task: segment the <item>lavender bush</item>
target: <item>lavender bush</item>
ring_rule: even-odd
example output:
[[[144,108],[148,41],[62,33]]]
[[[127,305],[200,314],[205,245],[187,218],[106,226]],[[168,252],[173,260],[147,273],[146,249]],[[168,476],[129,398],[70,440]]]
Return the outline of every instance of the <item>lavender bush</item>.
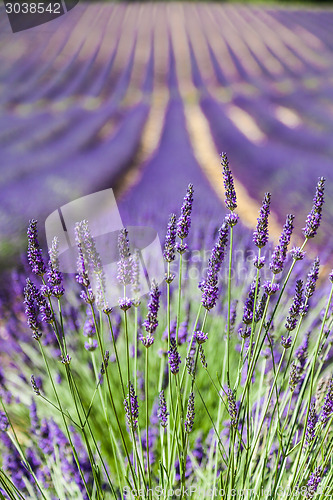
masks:
[[[38,241],[37,222],[32,220],[29,226],[26,270],[13,273],[1,300],[2,357],[0,371],[0,498],[5,499],[200,498],[274,498],[290,494],[295,498],[327,498],[333,491],[332,459],[333,381],[331,366],[333,355],[332,321],[333,271],[327,279],[317,257],[311,262],[304,251],[319,229],[324,203],[324,178],[319,179],[311,209],[303,230],[305,239],[300,246],[292,248],[290,243],[296,219],[289,213],[276,247],[268,243],[271,194],[266,192],[252,235],[242,226],[237,213],[237,195],[227,157],[223,152],[221,159],[227,214],[213,234],[208,259],[203,251],[191,251],[192,209],[195,199],[195,186],[189,184],[179,214],[170,214],[164,245],[165,281],[161,286],[152,280],[150,294],[147,300],[126,296],[129,284],[135,295],[137,287],[137,254],[131,255],[127,229],[119,233],[118,281],[125,288],[118,307],[111,309],[103,296],[103,268],[86,220],[76,226],[78,264],[76,276],[63,278],[59,264],[57,241],[53,242],[46,260]],[[95,294],[91,286],[92,272],[99,285]]]

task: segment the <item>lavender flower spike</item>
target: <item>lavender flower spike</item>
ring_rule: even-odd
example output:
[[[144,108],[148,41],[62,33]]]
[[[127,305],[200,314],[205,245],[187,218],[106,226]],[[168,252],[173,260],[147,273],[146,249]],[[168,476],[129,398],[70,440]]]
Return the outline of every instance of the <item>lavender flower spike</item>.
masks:
[[[329,382],[328,388],[326,393],[323,405],[321,409],[320,419],[325,425],[329,419],[333,414],[333,377]]]
[[[267,244],[268,238],[268,219],[270,212],[271,195],[268,191],[264,196],[264,197],[260,211],[257,224],[256,229],[253,234],[253,241],[257,247],[262,248]]]
[[[231,425],[236,428],[237,422],[237,407],[234,393],[229,387],[227,390],[228,407],[230,418]]]
[[[235,192],[233,176],[232,175],[229,166],[229,162],[226,153],[221,153],[221,160],[222,172],[224,181],[225,195],[225,205],[230,211],[234,211],[237,207],[236,192]]]
[[[285,324],[285,328],[289,331],[291,331],[295,329],[297,324],[297,320],[300,312],[303,301],[303,284],[302,280],[297,280],[296,285],[295,295],[293,301],[293,302],[289,310],[289,316],[288,316]]]
[[[32,272],[37,275],[42,276],[46,273],[46,269],[43,258],[41,249],[38,240],[37,221],[33,219],[29,221],[29,226],[27,231],[28,239],[28,249],[27,253],[28,261],[30,265]]]
[[[169,414],[167,410],[166,400],[165,397],[163,389],[159,394],[159,404],[158,413],[157,415],[160,421],[161,426],[165,428],[166,427],[168,422],[168,418],[167,418]]]
[[[49,258],[50,258],[47,271],[48,281],[50,288],[51,294],[58,298],[64,294],[64,289],[62,285],[62,275],[59,268],[59,257],[58,259],[59,251],[58,246],[59,242],[57,237],[55,237],[52,242],[51,248],[49,250]]]
[[[184,423],[186,433],[190,433],[192,431],[193,427],[195,414],[194,399],[194,394],[195,393],[191,392],[188,401],[186,419]]]
[[[129,427],[134,431],[137,429],[139,414],[139,408],[133,384],[129,380],[129,392],[128,397],[124,400],[124,404],[127,421]]]
[[[311,499],[309,498],[313,498],[315,494],[322,479],[322,469],[319,465],[314,471],[311,475],[307,484],[306,489],[306,498]]]
[[[170,340],[170,348],[168,351],[168,356],[170,368],[171,373],[176,374],[179,372],[179,366],[181,362],[181,357],[177,349],[176,341],[174,337],[173,336]]]
[[[218,297],[218,274],[225,256],[225,251],[228,240],[228,233],[229,227],[224,221],[219,231],[219,238],[212,251],[210,259],[209,258],[208,269],[206,279],[199,283],[199,287],[202,292],[202,297],[201,301],[203,306],[208,310],[212,309],[216,304]]]
[[[128,232],[126,228],[124,228],[119,232],[118,243],[118,247],[119,251],[120,259],[118,263],[118,273],[117,278],[119,282],[124,285],[130,285],[133,281],[133,273],[134,267],[133,258],[131,257],[128,236]]]
[[[40,328],[38,320],[38,309],[37,305],[38,297],[39,293],[36,287],[28,277],[26,283],[24,290],[24,296],[25,312],[27,319],[28,325],[33,332],[33,336],[37,341],[41,336]]]
[[[325,179],[324,177],[320,177],[317,184],[315,195],[313,201],[313,206],[306,220],[305,228],[304,226],[303,230],[303,234],[307,239],[312,238],[316,235],[318,229],[321,221],[322,215],[322,210],[324,202],[324,189]]]
[[[316,406],[314,402],[312,402],[310,406],[309,416],[307,424],[306,433],[306,444],[309,445],[311,444],[315,436],[315,431],[318,419],[318,417],[316,411]]]
[[[319,272],[320,262],[318,256],[314,261],[311,269],[308,275],[304,293],[305,297],[309,299],[314,293],[315,291],[317,281],[319,276]]]
[[[177,222],[177,234],[179,238],[183,240],[188,236],[191,223],[191,215],[193,203],[193,184],[188,184],[187,192],[184,198],[183,204],[181,208],[181,214]]]
[[[151,335],[155,332],[158,325],[157,317],[159,306],[159,300],[161,293],[156,282],[152,280],[150,295],[150,300],[148,306],[148,311],[147,318],[143,324],[148,334]]]
[[[172,262],[175,258],[175,252],[176,230],[176,216],[175,214],[171,214],[169,219],[169,223],[168,223],[166,236],[165,240],[164,249],[163,255],[167,263],[168,262]]]
[[[282,272],[286,258],[288,246],[289,245],[293,229],[293,225],[294,215],[287,215],[285,224],[281,235],[279,240],[279,244],[276,246],[272,256],[272,259],[270,264],[270,268],[274,274],[278,274],[278,273]]]

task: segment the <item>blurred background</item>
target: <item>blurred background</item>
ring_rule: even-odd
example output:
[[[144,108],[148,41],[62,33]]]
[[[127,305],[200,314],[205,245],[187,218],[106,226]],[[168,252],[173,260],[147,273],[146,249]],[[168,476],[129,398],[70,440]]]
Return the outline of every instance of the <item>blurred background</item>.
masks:
[[[141,3],[81,2],[67,14],[46,24],[18,33],[12,34],[3,6],[0,11],[0,261],[7,266],[25,247],[25,233],[29,218],[39,219],[42,238],[45,218],[60,206],[82,196],[112,187],[125,225],[149,224],[157,229],[163,240],[169,213],[179,208],[188,183],[193,182],[195,190],[194,218],[198,228],[220,223],[225,213],[219,154],[226,151],[237,183],[240,215],[245,223],[253,227],[264,191],[272,191],[272,206],[275,217],[272,232],[277,235],[287,213],[295,213],[299,234],[310,207],[318,175],[327,177],[326,209],[318,243],[328,246],[332,241],[333,203],[332,167],[333,163],[333,9],[328,1],[312,3],[269,2]]]

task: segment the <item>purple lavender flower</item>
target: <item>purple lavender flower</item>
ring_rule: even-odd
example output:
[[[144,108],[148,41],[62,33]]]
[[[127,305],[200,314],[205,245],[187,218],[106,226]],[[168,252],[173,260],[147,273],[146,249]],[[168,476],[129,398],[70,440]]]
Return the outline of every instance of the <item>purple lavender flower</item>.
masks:
[[[286,339],[284,336],[281,336],[281,344],[285,350],[291,347],[292,341],[292,337],[290,336],[289,335]]]
[[[96,280],[96,305],[99,310],[103,310],[107,305],[105,302],[105,289],[106,285],[105,280],[105,276],[101,258],[97,250],[94,238],[92,236],[87,221],[83,220],[75,225],[75,236],[76,242],[82,252],[84,262],[88,267],[88,272],[91,271],[94,273]]]
[[[35,394],[39,396],[40,394],[40,387],[38,386],[34,376],[35,375],[31,375],[31,380],[30,378],[32,388]]]
[[[262,286],[264,289],[266,294],[268,295],[272,295],[276,293],[279,289],[279,284],[270,282],[271,281],[266,281]]]
[[[64,293],[64,289],[62,285],[62,275],[59,268],[59,252],[58,245],[59,243],[57,238],[55,237],[52,242],[51,248],[49,250],[49,257],[50,259],[48,264],[48,268],[47,272],[48,282],[50,286],[51,294],[58,298],[60,298]]]
[[[165,428],[167,426],[168,422],[168,416],[169,414],[167,410],[166,400],[165,397],[163,389],[159,394],[159,402],[158,413],[157,415],[159,419],[161,426]]]
[[[305,252],[302,251],[300,247],[293,247],[293,249],[289,251],[293,259],[297,261],[298,260],[303,260],[305,256]]]
[[[139,415],[139,408],[133,384],[129,380],[129,393],[127,397],[124,402],[125,411],[128,425],[134,432],[137,428]]]
[[[179,372],[179,366],[181,362],[181,357],[179,353],[177,348],[176,339],[172,337],[170,340],[170,348],[167,353],[168,353],[169,364],[171,373],[176,374]]]
[[[333,415],[333,378],[331,378],[329,382],[328,388],[325,396],[323,405],[321,409],[320,417],[320,421],[326,424],[331,416]]]
[[[266,260],[264,256],[259,258],[260,257],[256,256],[253,261],[254,266],[258,269],[262,269],[264,267],[265,261]]]
[[[228,409],[230,417],[230,422],[233,427],[236,427],[237,423],[237,408],[235,396],[234,392],[229,387],[226,392],[227,392],[228,405]]]
[[[186,433],[190,433],[192,431],[193,427],[195,414],[194,397],[194,393],[192,391],[189,396],[187,408],[187,412],[186,417],[184,424]]]
[[[199,358],[202,365],[204,369],[207,369],[207,363],[204,351],[202,344],[199,344],[198,350],[199,352]]]
[[[145,348],[148,348],[152,346],[154,342],[154,336],[153,338],[150,334],[145,337],[141,336],[140,339],[140,340]]]
[[[320,263],[318,256],[314,261],[313,265],[308,275],[304,293],[305,297],[309,299],[314,293],[319,275],[319,271]]]
[[[203,306],[208,310],[212,309],[216,304],[218,297],[218,274],[225,256],[225,251],[228,239],[228,233],[229,227],[224,221],[219,231],[219,238],[212,251],[208,264],[208,269],[206,277],[207,278],[198,285],[202,292],[202,297],[201,301]]]
[[[119,233],[118,242],[118,247],[119,251],[120,259],[118,263],[118,273],[117,278],[119,282],[124,285],[128,285],[132,283],[134,278],[133,274],[134,268],[134,264],[132,256],[131,256],[127,229],[123,228]]]
[[[324,189],[325,179],[324,177],[320,177],[316,187],[316,191],[314,196],[312,209],[307,217],[305,226],[303,229],[303,234],[307,239],[312,238],[316,235],[318,229],[321,221],[322,215],[322,210],[324,202]]]
[[[291,306],[289,310],[289,314],[286,320],[285,327],[289,332],[295,329],[297,324],[297,320],[303,303],[303,284],[302,280],[297,280],[296,284],[296,288],[294,298]]]
[[[120,298],[118,301],[119,306],[121,310],[126,311],[133,305],[133,301],[129,298],[125,297],[127,298]]]
[[[301,373],[300,366],[295,363],[295,361],[293,361],[291,365],[289,377],[289,386],[291,391],[293,392],[300,381],[301,377]]]
[[[27,231],[28,239],[28,249],[27,253],[28,261],[30,265],[32,272],[37,275],[42,276],[45,274],[46,270],[41,249],[38,240],[37,221],[33,219],[29,221],[29,226]]]
[[[229,162],[226,153],[221,152],[221,162],[223,178],[224,182],[225,194],[225,205],[230,211],[234,211],[237,207],[236,194],[234,186],[234,181],[229,166]]]
[[[263,293],[262,297],[261,297],[256,310],[255,315],[255,322],[259,322],[262,319],[266,305],[268,297],[269,296],[265,293]]]
[[[169,223],[168,223],[166,236],[165,240],[164,249],[163,255],[167,263],[168,262],[172,262],[175,258],[175,244],[177,231],[176,224],[176,216],[175,214],[171,214],[169,219]]]
[[[239,218],[238,214],[231,212],[233,213],[228,214],[225,216],[225,220],[226,224],[231,227],[235,226],[238,222]]]
[[[184,198],[183,204],[181,208],[181,213],[179,218],[177,222],[177,234],[179,238],[183,240],[188,236],[191,223],[191,215],[193,203],[193,184],[188,184],[187,192]]]
[[[257,247],[262,248],[267,244],[268,238],[268,218],[270,213],[271,193],[265,193],[261,208],[260,210],[256,229],[253,234],[253,241]]]
[[[77,266],[77,270],[78,274],[76,275],[76,279],[78,283],[87,288],[89,287],[90,283],[87,270],[83,251],[83,247],[81,243],[78,243],[78,253]]]
[[[252,323],[253,317],[253,312],[255,295],[256,287],[256,279],[254,279],[250,285],[250,289],[248,293],[248,296],[245,302],[243,316],[242,320],[244,324],[248,324]],[[260,285],[260,279],[258,282],[258,288]]]
[[[285,225],[284,225],[282,233],[279,240],[279,244],[275,247],[270,264],[270,268],[274,274],[278,274],[278,273],[282,272],[286,258],[288,245],[289,245],[293,229],[293,225],[294,215],[288,214],[286,220]]]
[[[309,445],[313,442],[315,435],[316,426],[318,421],[318,417],[316,411],[316,406],[314,402],[311,402],[308,419],[306,431],[306,444]]]
[[[37,302],[39,295],[37,288],[31,281],[28,277],[26,283],[24,290],[24,295],[25,313],[27,318],[27,322],[29,327],[33,332],[33,336],[37,341],[41,337],[42,333],[41,333],[39,324],[38,319],[38,311]]]
[[[105,374],[108,367],[110,358],[110,354],[108,350],[106,350],[104,356],[102,364],[101,363],[100,375],[104,375]]]
[[[1,411],[0,412],[0,431],[3,432],[7,432],[7,431],[9,428],[9,422],[7,417],[5,413]]]
[[[155,332],[158,325],[158,321],[157,317],[159,306],[159,300],[161,293],[156,282],[152,281],[150,293],[150,300],[148,304],[148,311],[147,318],[143,324],[148,334],[151,335]]]
[[[306,487],[306,498],[313,498],[314,494],[315,494],[322,479],[322,469],[319,465],[311,474]]]
[[[88,342],[86,342],[85,341],[84,346],[87,351],[92,352],[96,350],[98,346],[98,343],[96,339],[92,339]]]
[[[197,330],[194,335],[194,337],[196,341],[198,344],[202,344],[207,341],[208,337],[208,334],[203,332],[204,331]]]

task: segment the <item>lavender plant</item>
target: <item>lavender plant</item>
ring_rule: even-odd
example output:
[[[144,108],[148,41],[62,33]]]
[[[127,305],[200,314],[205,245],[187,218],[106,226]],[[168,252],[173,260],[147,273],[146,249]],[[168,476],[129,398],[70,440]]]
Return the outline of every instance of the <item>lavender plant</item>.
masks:
[[[76,224],[77,257],[77,280],[61,274],[56,239],[52,244],[47,265],[38,240],[37,221],[31,220],[28,231],[28,269],[13,274],[7,292],[1,296],[1,326],[6,344],[0,367],[0,499],[72,499],[185,498],[244,497],[244,490],[254,497],[274,499],[288,491],[296,498],[324,498],[333,491],[331,467],[333,456],[333,338],[331,332],[333,320],[333,273],[327,279],[317,257],[312,264],[305,254],[305,248],[318,231],[324,204],[324,178],[319,179],[313,205],[305,224],[303,245],[290,249],[292,231],[299,221],[288,215],[277,246],[272,248],[268,236],[271,195],[266,192],[253,236],[238,222],[236,192],[227,156],[222,154],[222,168],[227,214],[210,236],[212,249],[206,262],[203,248],[195,258],[191,250],[192,206],[195,202],[193,186],[189,184],[179,215],[171,214],[167,228],[163,255],[166,266],[165,282],[160,284],[152,280],[149,298],[140,300],[138,253],[131,254],[127,229],[120,231],[117,279],[125,290],[117,308],[110,308],[104,297],[105,278],[102,263],[86,220]],[[240,244],[245,246],[242,263],[246,274],[237,277]],[[97,294],[93,293],[92,280],[97,284]]]

